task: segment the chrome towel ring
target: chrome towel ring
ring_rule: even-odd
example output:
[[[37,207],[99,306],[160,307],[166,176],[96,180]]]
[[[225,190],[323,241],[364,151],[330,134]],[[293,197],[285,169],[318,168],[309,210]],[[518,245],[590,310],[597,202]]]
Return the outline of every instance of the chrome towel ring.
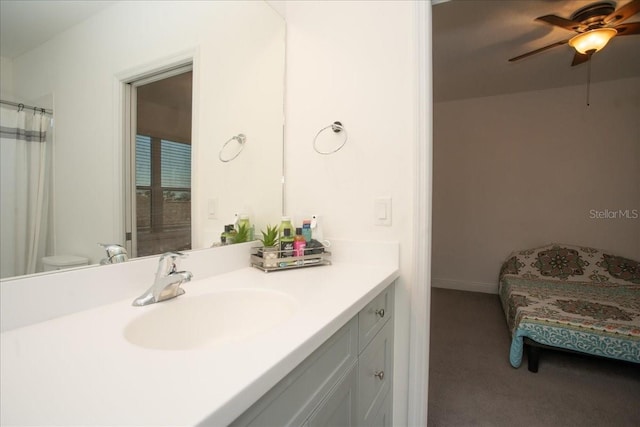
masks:
[[[219,160],[223,162],[229,162],[233,160],[243,151],[245,144],[246,140],[246,136],[241,133],[235,136],[234,136],[224,143],[222,147],[219,152]],[[232,141],[237,141],[239,145],[239,149],[233,156],[229,156],[223,157],[223,152],[225,149]]]
[[[343,148],[346,143],[348,139],[348,134],[341,122],[335,120],[335,122],[319,130],[315,136],[313,142],[313,147],[316,152],[323,155],[327,155],[332,154],[338,151]],[[336,148],[330,151],[320,151],[317,147],[317,141],[318,137],[321,133],[328,129],[332,129],[336,133],[344,132],[344,138],[341,144]]]

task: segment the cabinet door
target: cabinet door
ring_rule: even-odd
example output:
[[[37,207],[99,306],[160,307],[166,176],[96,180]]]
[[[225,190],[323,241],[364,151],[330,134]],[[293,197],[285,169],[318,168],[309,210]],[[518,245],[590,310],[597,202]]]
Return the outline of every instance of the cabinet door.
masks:
[[[386,396],[383,402],[376,415],[373,419],[370,425],[372,427],[392,427],[392,393],[393,392],[389,391]]]
[[[230,427],[274,427],[299,426],[307,419],[344,374],[355,365],[357,358],[357,317],[356,316],[330,338],[318,349],[232,423]]]
[[[360,355],[358,365],[358,425],[365,426],[371,426],[387,394],[391,394],[391,388],[393,373],[393,319],[390,319]]]
[[[304,425],[310,427],[345,427],[356,426],[356,406],[357,392],[356,394],[357,383],[356,366],[354,366],[336,386],[329,395],[314,412]]]

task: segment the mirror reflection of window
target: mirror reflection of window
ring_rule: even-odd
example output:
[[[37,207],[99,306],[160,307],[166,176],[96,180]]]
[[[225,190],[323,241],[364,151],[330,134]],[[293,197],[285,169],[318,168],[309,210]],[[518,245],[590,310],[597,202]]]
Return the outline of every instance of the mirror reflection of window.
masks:
[[[136,214],[137,256],[153,255],[171,250],[181,251],[191,249],[191,144],[164,140],[146,135],[136,135]]]
[[[169,77],[155,76],[151,82],[140,81],[132,83],[135,89],[132,93],[132,119],[131,154],[136,159],[132,163],[135,170],[129,175],[134,182],[129,183],[134,198],[130,202],[131,227],[130,242],[134,256],[146,256],[172,251],[182,251],[191,249],[191,111],[192,71],[176,74],[174,70]]]

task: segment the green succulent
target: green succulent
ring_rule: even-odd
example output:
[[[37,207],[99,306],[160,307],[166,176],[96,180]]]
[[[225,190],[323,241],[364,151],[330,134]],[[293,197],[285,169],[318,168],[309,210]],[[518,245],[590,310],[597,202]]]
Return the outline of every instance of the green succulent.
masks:
[[[260,240],[264,247],[273,247],[277,245],[278,241],[279,229],[277,225],[271,226],[267,225],[266,231],[261,231],[263,237]]]
[[[234,243],[243,243],[248,241],[249,237],[249,226],[248,228],[246,224],[239,224],[237,230],[236,234],[234,237]]]

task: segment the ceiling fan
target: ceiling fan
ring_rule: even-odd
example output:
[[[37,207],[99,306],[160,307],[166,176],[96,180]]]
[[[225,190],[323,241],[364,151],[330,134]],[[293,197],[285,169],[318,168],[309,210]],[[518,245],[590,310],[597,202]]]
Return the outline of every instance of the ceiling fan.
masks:
[[[615,9],[616,3],[612,1],[603,1],[587,5],[575,11],[568,19],[553,15],[547,15],[536,18],[535,20],[578,33],[571,38],[551,44],[509,59],[510,63],[561,45],[568,44],[576,50],[571,66],[574,66],[589,61],[593,53],[600,50],[615,36],[640,34],[640,22],[621,23],[640,11],[640,0],[633,0],[617,10]]]

